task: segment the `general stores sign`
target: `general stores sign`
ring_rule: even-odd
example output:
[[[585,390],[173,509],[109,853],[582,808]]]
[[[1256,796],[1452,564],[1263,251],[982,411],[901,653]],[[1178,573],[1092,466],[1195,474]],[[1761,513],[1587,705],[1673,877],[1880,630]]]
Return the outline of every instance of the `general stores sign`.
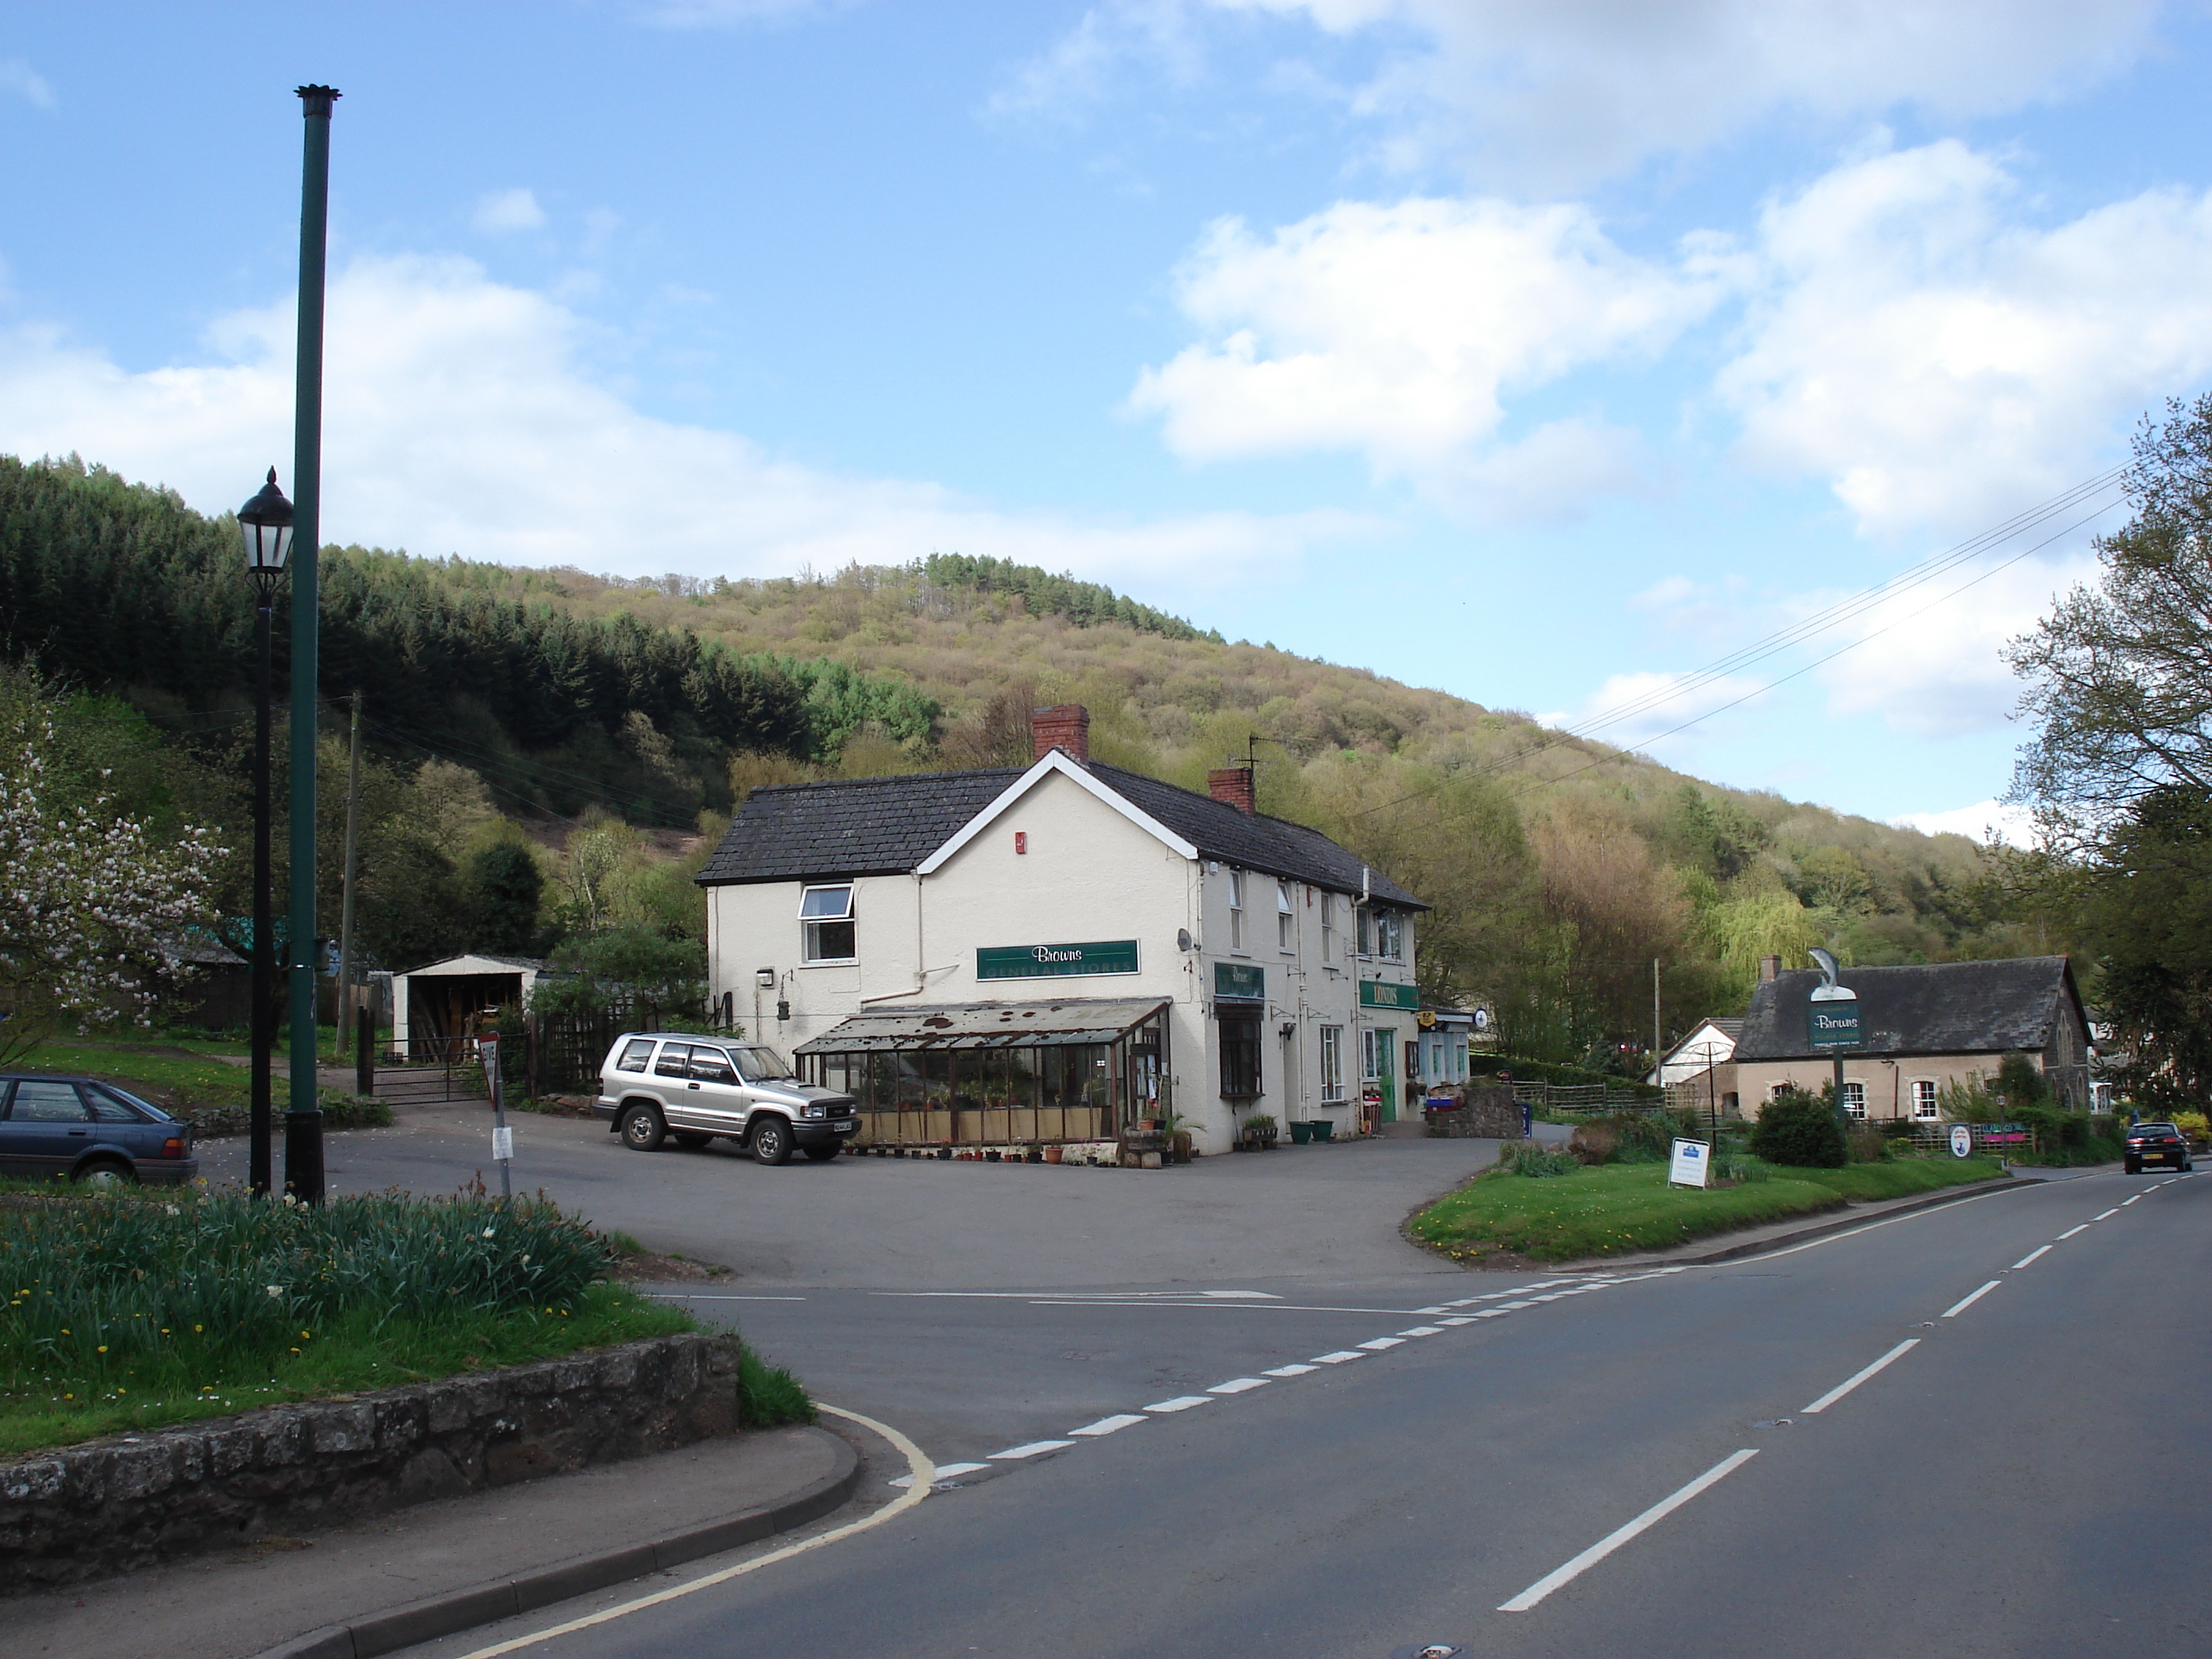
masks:
[[[1814,991],[1808,1003],[1808,1042],[1814,1049],[1856,1048],[1863,1042],[1859,1005],[1856,998],[1845,988],[1824,987]]]
[[[1139,968],[1138,940],[1127,940],[979,948],[976,971],[978,980],[1001,980],[1039,977],[1137,973]]]

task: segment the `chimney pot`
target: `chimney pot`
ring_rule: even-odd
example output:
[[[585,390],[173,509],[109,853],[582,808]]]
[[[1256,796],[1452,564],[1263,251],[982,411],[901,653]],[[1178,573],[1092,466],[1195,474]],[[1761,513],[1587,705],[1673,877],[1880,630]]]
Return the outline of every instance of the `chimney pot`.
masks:
[[[1088,737],[1089,714],[1086,708],[1080,705],[1066,704],[1034,709],[1031,717],[1035,757],[1041,760],[1056,748],[1067,753],[1072,759],[1087,764],[1089,760]]]
[[[1781,970],[1782,957],[1778,954],[1770,954],[1760,957],[1759,976],[1760,982],[1767,982],[1778,979]]]
[[[1230,805],[1248,814],[1255,812],[1253,773],[1244,767],[1212,769],[1207,777],[1208,793],[1214,799]]]

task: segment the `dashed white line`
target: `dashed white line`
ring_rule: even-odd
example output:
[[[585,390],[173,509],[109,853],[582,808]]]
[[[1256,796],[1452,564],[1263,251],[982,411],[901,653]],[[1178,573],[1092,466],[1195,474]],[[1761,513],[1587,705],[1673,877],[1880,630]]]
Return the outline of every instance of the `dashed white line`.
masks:
[[[1900,1343],[1883,1356],[1802,1409],[1803,1414],[1818,1414],[1886,1368],[1917,1344],[1919,1339],[1909,1339]]]
[[[2093,1218],[2093,1221],[2100,1221],[2117,1214],[2118,1206]]]
[[[957,1462],[937,1466],[934,1470],[934,1478],[940,1481],[954,1477],[986,1469],[990,1465],[981,1462]],[[911,1474],[892,1479],[887,1484],[892,1487],[904,1489],[911,1486],[914,1478]]]
[[[1263,1375],[1278,1378],[1288,1378],[1310,1373],[1318,1368],[1315,1365],[1304,1364],[1293,1364],[1267,1370]]]
[[[2053,1248],[2051,1243],[2040,1247],[2014,1264],[2012,1270],[2021,1269],[2032,1263]]]
[[[1072,1439],[1052,1439],[1029,1443],[990,1455],[991,1461],[1021,1461],[1076,1444]]]
[[[1143,1408],[1147,1413],[1175,1413],[1215,1402],[1206,1395],[1185,1395],[1149,1405]]]
[[[2063,1242],[2087,1231],[2090,1224],[2085,1223],[2078,1225],[2058,1236],[2058,1241]]]
[[[1445,1327],[1459,1327],[1474,1322],[1476,1316],[1457,1316],[1442,1319],[1437,1322]]]
[[[1334,1365],[1365,1358],[1364,1353],[1346,1350],[1341,1350],[1313,1357],[1315,1364]]]
[[[2126,1207],[2139,1200],[2140,1197],[2146,1195],[2141,1192],[2124,1201],[2120,1207]]]
[[[1590,1567],[1720,1480],[1757,1455],[1757,1449],[1741,1449],[1500,1606],[1499,1612],[1526,1612]]]
[[[1424,1325],[1409,1328],[1398,1334],[1401,1337],[1410,1338],[1417,1338],[1426,1337],[1442,1334],[1441,1327]]]
[[[1240,1377],[1209,1388],[1206,1392],[1213,1395],[1231,1395],[1268,1386],[1268,1379],[1262,1377]]]
[[[1962,1299],[1943,1313],[1941,1317],[1947,1319],[1954,1317],[1998,1285],[2001,1281],[1990,1280]]]
[[[1110,1416],[1069,1431],[1072,1436],[1092,1438],[1103,1437],[1150,1420],[1142,1415],[1121,1413]]]
[[[1404,1344],[1404,1339],[1393,1335],[1374,1339],[1354,1345],[1358,1348],[1371,1352],[1379,1352]]]

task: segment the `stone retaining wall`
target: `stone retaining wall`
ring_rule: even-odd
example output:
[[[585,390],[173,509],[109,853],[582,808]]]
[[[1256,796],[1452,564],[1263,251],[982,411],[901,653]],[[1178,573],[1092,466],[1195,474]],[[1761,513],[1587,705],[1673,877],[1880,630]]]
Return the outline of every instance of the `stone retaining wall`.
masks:
[[[1470,1084],[1449,1091],[1462,1102],[1455,1110],[1424,1113],[1428,1136],[1435,1138],[1494,1138],[1515,1139],[1524,1139],[1523,1116],[1510,1086]]]
[[[0,1468],[0,1594],[102,1576],[259,1537],[338,1525],[391,1509],[683,1445],[737,1430],[738,1339],[727,1334],[683,1334],[496,1371],[258,1411],[51,1452]]]

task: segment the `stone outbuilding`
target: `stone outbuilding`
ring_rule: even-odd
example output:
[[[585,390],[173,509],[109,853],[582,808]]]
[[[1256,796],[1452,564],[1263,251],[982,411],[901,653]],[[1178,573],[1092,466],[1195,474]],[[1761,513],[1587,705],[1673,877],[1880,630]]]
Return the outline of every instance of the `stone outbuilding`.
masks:
[[[1761,1104],[1790,1086],[1816,1093],[1831,1080],[1837,1052],[1844,1060],[1845,1110],[1854,1118],[1940,1120],[1940,1091],[1948,1082],[1993,1081],[2005,1053],[2022,1052],[2035,1062],[2067,1110],[2087,1110],[2090,1101],[2088,1021],[2067,957],[2049,957],[1841,969],[1838,981],[1858,998],[1862,1045],[1843,1051],[1816,1049],[1808,1039],[1810,995],[1823,976],[1812,969],[1773,974],[1757,986],[1733,1051],[1737,1087],[1745,1115],[1755,1116]]]

